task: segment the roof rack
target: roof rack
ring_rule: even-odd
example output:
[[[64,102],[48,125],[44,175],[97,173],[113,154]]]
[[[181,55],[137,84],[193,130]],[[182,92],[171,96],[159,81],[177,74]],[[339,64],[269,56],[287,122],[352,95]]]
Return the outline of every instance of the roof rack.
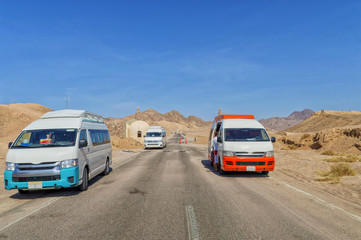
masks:
[[[41,118],[41,119],[58,118],[85,118],[94,121],[100,122],[104,122],[101,115],[87,111],[83,110],[75,110],[67,109],[65,110],[61,110],[49,112],[44,114]]]

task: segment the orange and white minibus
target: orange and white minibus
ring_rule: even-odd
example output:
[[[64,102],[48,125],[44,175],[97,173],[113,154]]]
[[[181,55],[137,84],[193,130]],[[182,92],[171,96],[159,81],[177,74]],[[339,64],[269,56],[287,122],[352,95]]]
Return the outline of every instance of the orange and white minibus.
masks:
[[[210,132],[208,148],[208,157],[212,166],[214,161],[213,156],[213,151],[214,147],[213,138],[217,136],[218,151],[216,156],[218,159],[218,168],[220,174],[224,174],[228,171],[237,171],[260,172],[265,175],[274,170],[275,163],[273,145],[272,143],[276,141],[275,137],[270,138],[265,128],[256,120],[255,120],[253,115],[220,115],[215,118],[212,126]]]

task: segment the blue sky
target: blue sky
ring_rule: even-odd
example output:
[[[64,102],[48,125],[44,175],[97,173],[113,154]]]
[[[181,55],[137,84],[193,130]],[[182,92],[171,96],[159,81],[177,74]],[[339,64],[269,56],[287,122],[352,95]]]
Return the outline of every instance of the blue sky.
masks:
[[[202,1],[198,0],[186,1],[84,1],[0,1],[0,104],[23,103],[38,103],[55,110],[64,109],[66,96],[70,97],[69,108],[84,109],[99,113],[106,117],[124,117],[134,113],[139,106],[142,111],[151,108],[163,113],[176,109],[185,116],[194,115],[211,121],[221,107],[224,114],[254,114],[258,119],[276,116],[286,116],[295,110],[310,108],[314,110],[361,110],[361,1],[235,1]]]

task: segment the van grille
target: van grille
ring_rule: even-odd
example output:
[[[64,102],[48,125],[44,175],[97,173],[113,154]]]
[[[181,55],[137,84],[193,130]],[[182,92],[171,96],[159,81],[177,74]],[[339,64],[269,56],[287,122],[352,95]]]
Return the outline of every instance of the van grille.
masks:
[[[13,182],[24,182],[41,181],[50,181],[59,180],[61,179],[60,175],[56,175],[58,176],[47,176],[31,177],[13,177]]]
[[[251,153],[245,152],[237,152],[234,154],[238,157],[247,158],[260,158],[265,156],[265,152],[255,152]]]
[[[27,163],[16,163],[15,166],[15,170],[12,175],[13,179],[14,182],[18,182],[41,181],[46,181],[59,180],[60,178],[61,162],[46,162],[44,163],[37,164]]]
[[[43,170],[53,169],[57,167],[60,167],[60,163],[58,162],[49,162],[47,163],[36,164],[26,163],[20,163],[16,164],[16,168],[20,170],[20,171],[24,171]]]
[[[265,164],[265,162],[236,162],[236,165],[241,166],[264,166]]]

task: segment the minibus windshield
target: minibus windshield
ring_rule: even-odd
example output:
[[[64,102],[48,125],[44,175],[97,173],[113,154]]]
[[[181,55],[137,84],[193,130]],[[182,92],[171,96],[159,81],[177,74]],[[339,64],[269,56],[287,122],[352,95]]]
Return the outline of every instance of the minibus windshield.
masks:
[[[269,138],[265,130],[265,129],[245,128],[228,128],[224,130],[225,134],[225,141],[243,141],[241,142],[250,141],[269,141]]]
[[[147,132],[146,135],[146,137],[161,137],[161,132]]]
[[[12,148],[33,148],[54,147],[60,147],[75,146],[77,131],[76,129],[45,129],[43,130],[27,130],[22,132],[14,143]]]

